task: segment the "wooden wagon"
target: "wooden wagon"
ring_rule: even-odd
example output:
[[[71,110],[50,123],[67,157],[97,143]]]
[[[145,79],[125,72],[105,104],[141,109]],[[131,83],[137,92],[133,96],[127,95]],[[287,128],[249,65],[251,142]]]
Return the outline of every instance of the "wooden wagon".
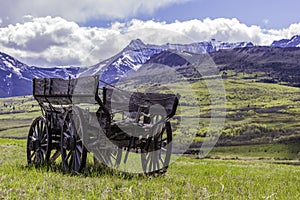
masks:
[[[87,158],[87,153],[92,152],[96,161],[100,162],[108,166],[115,167],[126,164],[129,152],[134,152],[139,155],[143,173],[161,173],[166,172],[169,164],[172,150],[172,130],[170,120],[175,114],[179,101],[179,97],[174,94],[146,93],[125,91],[107,85],[104,87],[99,88],[99,76],[90,76],[73,79],[45,78],[33,79],[33,95],[41,107],[42,115],[38,117],[33,121],[28,134],[27,147],[27,156],[28,164],[33,164],[37,165],[55,162],[60,156],[64,170],[68,172],[79,172],[85,167]]]

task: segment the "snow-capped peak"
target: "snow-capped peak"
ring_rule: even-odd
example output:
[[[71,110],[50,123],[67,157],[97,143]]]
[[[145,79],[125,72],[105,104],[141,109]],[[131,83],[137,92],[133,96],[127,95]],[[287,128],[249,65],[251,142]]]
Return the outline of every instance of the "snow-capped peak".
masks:
[[[146,46],[146,44],[141,41],[143,40],[139,39],[134,39],[136,40],[132,40],[128,46],[126,47],[132,49],[136,49],[145,48]]]
[[[16,74],[20,77],[22,76],[21,71],[22,73],[22,70],[26,69],[27,65],[24,64],[12,57],[4,53],[0,52],[0,69],[8,71]]]
[[[300,47],[300,35],[296,35],[294,36],[290,39],[283,39],[275,41],[270,45],[273,47],[283,47],[281,48],[290,47]]]

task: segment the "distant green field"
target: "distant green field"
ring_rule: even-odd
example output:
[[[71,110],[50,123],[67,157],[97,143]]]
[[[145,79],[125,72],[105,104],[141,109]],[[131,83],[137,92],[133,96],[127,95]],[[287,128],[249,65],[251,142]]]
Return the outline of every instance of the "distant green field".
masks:
[[[88,165],[83,174],[74,176],[67,174],[63,174],[59,169],[42,167],[40,168],[28,167],[26,163],[25,140],[18,140],[0,139],[0,199],[221,199],[294,199],[296,200],[300,198],[300,190],[299,186],[300,178],[299,173],[300,169],[299,166],[267,163],[263,161],[223,160],[215,160],[199,159],[183,157],[178,159],[170,165],[168,172],[163,176],[153,177],[130,175],[120,173],[102,168],[94,168],[92,164]]]
[[[23,138],[27,137],[28,130],[33,119],[41,114],[39,106],[32,96],[21,96],[23,97],[4,98],[0,98],[0,137]]]

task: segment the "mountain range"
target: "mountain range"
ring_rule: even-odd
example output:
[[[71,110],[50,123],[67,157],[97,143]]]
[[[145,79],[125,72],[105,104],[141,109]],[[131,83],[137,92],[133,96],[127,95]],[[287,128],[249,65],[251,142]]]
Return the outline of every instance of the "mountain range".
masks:
[[[258,47],[250,42],[229,43],[217,41],[213,39],[207,42],[200,42],[188,44],[169,44],[159,45],[145,44],[139,39],[134,40],[118,54],[108,59],[89,67],[59,67],[45,68],[33,66],[29,66],[21,62],[9,55],[0,52],[0,80],[2,80],[0,87],[0,97],[6,97],[32,94],[32,79],[46,77],[59,77],[64,78],[89,75],[99,74],[103,82],[114,83],[127,76],[130,71],[137,71],[143,64],[154,62],[166,65],[182,65],[185,61],[181,61],[171,56],[177,56],[172,52],[188,52],[194,54],[210,53],[218,66],[220,66],[220,70],[248,70],[253,71],[258,70],[262,70],[266,72],[270,71],[270,77],[275,81],[277,80],[284,81],[280,78],[282,69],[278,71],[279,68],[289,68],[285,74],[287,78],[283,80],[286,82],[290,79],[293,79],[292,84],[297,86],[299,83],[292,78],[298,75],[297,69],[298,65],[298,56],[300,59],[300,48],[295,48],[300,46],[300,36],[295,36],[290,39],[285,39],[273,42],[270,47]],[[256,63],[261,63],[258,67]]]
[[[79,69],[78,67],[71,67],[61,68],[57,67],[49,68],[44,68],[32,66],[29,66],[23,63],[9,55],[0,52],[0,78],[1,82],[0,89],[0,97],[4,97],[17,96],[32,94],[32,79],[42,77],[61,77],[66,78],[70,76],[73,77],[78,73]]]
[[[276,41],[275,41],[270,45],[273,47],[284,47],[282,48],[289,47],[300,47],[300,35],[296,35],[294,36],[290,39],[284,39]]]

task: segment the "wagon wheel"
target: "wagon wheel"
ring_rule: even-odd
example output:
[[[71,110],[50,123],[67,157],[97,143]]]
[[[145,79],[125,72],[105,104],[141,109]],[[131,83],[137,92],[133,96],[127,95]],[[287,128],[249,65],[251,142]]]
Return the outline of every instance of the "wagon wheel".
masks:
[[[100,163],[105,165],[106,166],[114,168],[118,168],[121,162],[122,156],[122,148],[120,148],[116,146],[113,147],[99,150],[99,152],[95,155],[94,156],[94,163],[96,164],[100,164]]]
[[[170,161],[172,150],[172,131],[170,122],[166,122],[165,126],[160,133],[148,139],[146,146],[146,147],[141,150],[141,157],[142,167],[145,174],[165,173],[167,170]]]
[[[35,119],[31,125],[28,135],[27,142],[27,160],[29,165],[32,164],[44,164],[44,163],[49,161],[50,154],[51,152],[51,142],[46,118],[42,116],[40,116]]]
[[[64,168],[66,172],[70,172],[75,173],[79,172],[85,167],[87,155],[87,150],[84,145],[82,139],[84,132],[83,120],[81,112],[78,108],[74,108],[67,112],[65,116],[63,121],[63,125],[61,131],[61,147],[62,163]]]

